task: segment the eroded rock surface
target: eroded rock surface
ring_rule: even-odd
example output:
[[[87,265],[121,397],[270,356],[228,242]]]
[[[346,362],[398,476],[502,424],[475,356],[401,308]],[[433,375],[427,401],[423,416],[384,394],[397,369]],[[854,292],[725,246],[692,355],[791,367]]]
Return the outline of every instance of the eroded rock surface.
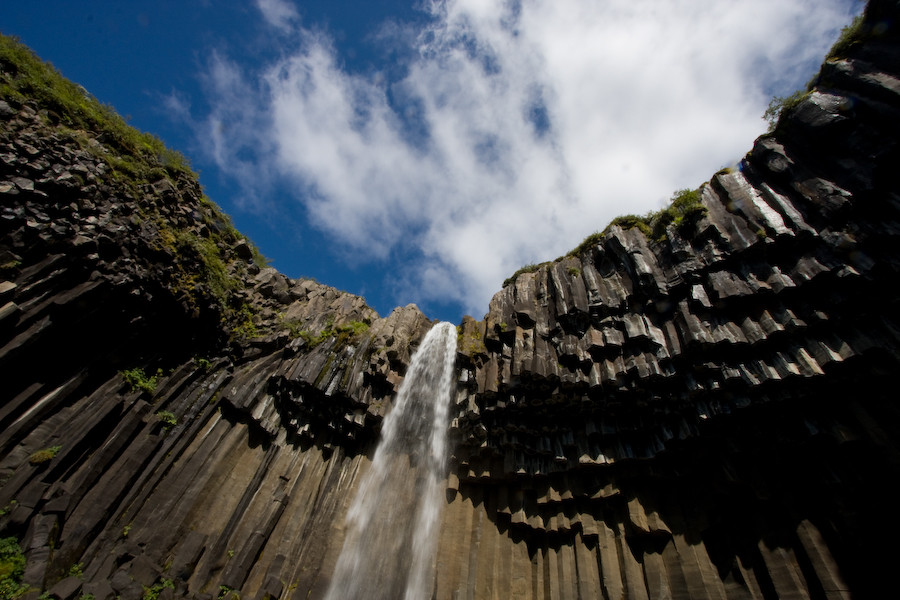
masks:
[[[898,372],[898,297],[900,74],[896,2],[871,2],[865,41],[824,65],[816,87],[770,135],[759,138],[736,170],[717,174],[700,190],[704,210],[652,240],[638,229],[612,228],[591,247],[518,277],[495,296],[483,321],[465,318],[459,327],[458,381],[447,496],[434,584],[436,598],[665,598],[877,597],[891,581],[892,554],[883,550],[900,532],[892,519],[891,483],[900,473],[893,376]],[[310,280],[293,280],[262,264],[187,174],[161,165],[126,178],[103,134],[68,129],[37,102],[0,101],[0,425],[0,534],[18,539],[28,561],[23,581],[56,597],[141,598],[149,591],[171,597],[317,598],[323,596],[343,539],[343,519],[414,349],[433,323],[412,305],[381,318],[362,299]]]

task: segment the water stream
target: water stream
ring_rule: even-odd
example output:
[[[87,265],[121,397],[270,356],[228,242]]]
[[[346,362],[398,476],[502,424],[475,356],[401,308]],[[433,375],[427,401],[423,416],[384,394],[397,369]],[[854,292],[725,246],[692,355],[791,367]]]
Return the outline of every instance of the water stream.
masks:
[[[431,329],[414,355],[390,412],[383,422],[381,439],[370,467],[364,476],[348,513],[346,538],[325,600],[400,600],[423,600],[432,596],[434,557],[441,509],[443,505],[441,482],[444,476],[448,418],[454,371],[457,331],[451,323],[440,323]]]

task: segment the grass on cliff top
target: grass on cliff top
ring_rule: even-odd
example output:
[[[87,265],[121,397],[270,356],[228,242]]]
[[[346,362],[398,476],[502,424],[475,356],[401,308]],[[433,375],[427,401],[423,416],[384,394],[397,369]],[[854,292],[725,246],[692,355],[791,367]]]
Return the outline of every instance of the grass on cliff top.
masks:
[[[663,210],[642,215],[625,215],[614,218],[602,232],[596,232],[588,236],[566,256],[578,256],[601,241],[613,225],[628,229],[637,228],[649,238],[658,241],[664,240],[666,227],[671,223],[683,231],[707,210],[700,202],[700,188],[693,190],[686,189],[675,191],[668,207]],[[839,37],[826,55],[826,60],[839,60],[847,57],[852,49],[868,39],[876,36],[878,27],[870,25],[865,18],[865,13],[861,13],[842,29]],[[818,71],[803,88],[785,96],[773,96],[763,116],[769,125],[769,133],[776,131],[784,118],[812,92],[819,80]],[[536,271],[542,267],[556,261],[525,265],[504,281],[503,287],[513,283],[520,274]]]
[[[865,19],[864,17],[865,13],[861,13],[854,18],[847,26],[843,27],[838,39],[833,45],[826,56],[826,60],[834,60],[847,57],[851,48],[868,38],[872,36],[873,32],[870,27],[866,27]]]
[[[782,123],[782,118],[788,115],[806,98],[810,95],[819,81],[821,70],[809,80],[805,86],[785,96],[773,96],[763,115],[768,124],[768,131],[771,133],[777,130]],[[873,28],[867,24],[863,12],[854,18],[849,24],[843,27],[839,36],[826,55],[826,61],[834,61],[843,59],[848,57],[852,49],[876,34]]]
[[[108,181],[125,188],[127,194],[138,200],[148,193],[146,185],[165,179],[196,182],[198,178],[186,157],[177,151],[167,148],[161,140],[152,134],[141,132],[131,126],[111,107],[98,101],[82,87],[70,81],[15,38],[0,34],[0,97],[14,107],[34,102],[39,111],[46,111],[45,122],[58,126],[58,132],[69,137],[109,166]],[[206,234],[198,235],[196,231],[175,226],[167,216],[155,210],[146,212],[139,208],[142,219],[151,221],[158,231],[161,247],[177,258],[169,272],[169,288],[176,296],[183,296],[196,308],[205,304],[200,297],[206,294],[212,296],[221,308],[223,325],[232,330],[232,337],[241,338],[253,337],[257,334],[246,305],[234,302],[234,292],[242,287],[242,281],[230,268],[236,257],[232,250],[239,241],[246,240],[254,263],[263,268],[269,263],[257,247],[235,229],[230,218],[209,198],[203,195],[198,198]]]
[[[503,288],[514,282],[520,274],[534,272],[545,266],[558,262],[567,256],[578,257],[603,240],[613,226],[617,226],[626,230],[637,228],[650,239],[656,241],[663,241],[667,235],[667,227],[673,225],[682,234],[687,233],[689,229],[707,210],[701,202],[700,188],[692,190],[688,189],[677,190],[672,196],[666,208],[642,216],[636,215],[625,215],[614,218],[603,231],[590,234],[582,242],[563,257],[559,257],[554,261],[525,265],[503,282]]]
[[[141,132],[131,126],[109,106],[100,102],[80,86],[68,80],[49,63],[42,61],[33,51],[13,37],[0,34],[0,69],[5,74],[0,81],[0,97],[15,104],[22,104],[31,98],[47,111],[51,119],[74,129],[81,129],[103,135],[106,143],[126,156],[133,155],[157,163],[174,175],[181,173],[195,176],[187,158],[180,152],[167,148],[160,139],[148,133]]]

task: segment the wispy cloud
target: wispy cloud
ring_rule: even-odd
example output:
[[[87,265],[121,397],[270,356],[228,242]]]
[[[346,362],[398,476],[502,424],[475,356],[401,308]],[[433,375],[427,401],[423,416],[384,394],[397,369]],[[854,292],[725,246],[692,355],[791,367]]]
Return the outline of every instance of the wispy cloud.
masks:
[[[272,26],[281,31],[290,31],[293,26],[299,21],[299,14],[295,6],[287,0],[256,0],[256,5],[262,14],[263,18]]]
[[[313,222],[343,243],[362,250],[377,263],[404,256],[404,273],[389,272],[384,279],[397,290],[397,303],[455,300],[479,317],[504,277],[526,262],[550,259],[569,250],[616,215],[657,209],[675,189],[698,185],[720,167],[741,157],[765,126],[760,117],[772,93],[790,91],[809,76],[855,5],[847,0],[753,0],[685,0],[662,3],[655,0],[572,0],[503,2],[448,0],[431,4],[432,20],[414,36],[382,30],[377,38],[381,44],[409,44],[401,77],[348,72],[327,36],[300,26],[295,8],[281,0],[257,0],[266,22],[300,40],[296,49],[257,72],[247,72],[217,53],[209,61],[207,84],[214,105],[206,121],[210,153],[237,177],[259,178],[269,164],[300,185],[297,200],[304,203]]]
[[[266,197],[277,175],[277,170],[272,166],[277,153],[272,121],[267,102],[268,93],[257,73],[247,73],[242,65],[218,51],[211,51],[206,61],[201,77],[204,90],[209,102],[209,109],[201,115],[187,114],[191,107],[187,100],[173,92],[165,101],[176,117],[192,129],[207,160],[211,160],[221,172],[231,179],[241,193],[234,196],[235,203],[242,208],[253,209],[269,208],[273,200]]]

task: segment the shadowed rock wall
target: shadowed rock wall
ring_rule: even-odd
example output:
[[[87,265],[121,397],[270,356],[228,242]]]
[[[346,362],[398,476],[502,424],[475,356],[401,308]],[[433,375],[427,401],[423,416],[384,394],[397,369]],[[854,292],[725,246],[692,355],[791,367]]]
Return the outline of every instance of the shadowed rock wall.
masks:
[[[892,382],[898,366],[897,274],[900,71],[895,1],[870,3],[863,41],[824,65],[814,90],[730,172],[719,173],[701,188],[702,211],[653,240],[636,228],[613,227],[592,246],[518,277],[495,296],[484,320],[461,323],[453,446],[434,586],[436,598],[880,598],[891,580],[892,553],[883,549],[900,533],[892,518],[891,482],[900,474],[898,416]],[[432,323],[412,305],[381,318],[360,299],[309,280],[294,280],[254,263],[246,242],[219,233],[228,227],[189,177],[170,172],[125,182],[96,149],[109,147],[101,133],[68,131],[36,102],[20,104],[0,103],[0,264],[0,364],[5,382],[0,397],[0,534],[18,538],[28,560],[24,582],[60,597],[141,598],[148,588],[174,597],[321,598],[343,540],[343,518],[410,357]],[[134,387],[119,372],[137,368],[156,384]],[[227,286],[209,274],[221,262]]]

